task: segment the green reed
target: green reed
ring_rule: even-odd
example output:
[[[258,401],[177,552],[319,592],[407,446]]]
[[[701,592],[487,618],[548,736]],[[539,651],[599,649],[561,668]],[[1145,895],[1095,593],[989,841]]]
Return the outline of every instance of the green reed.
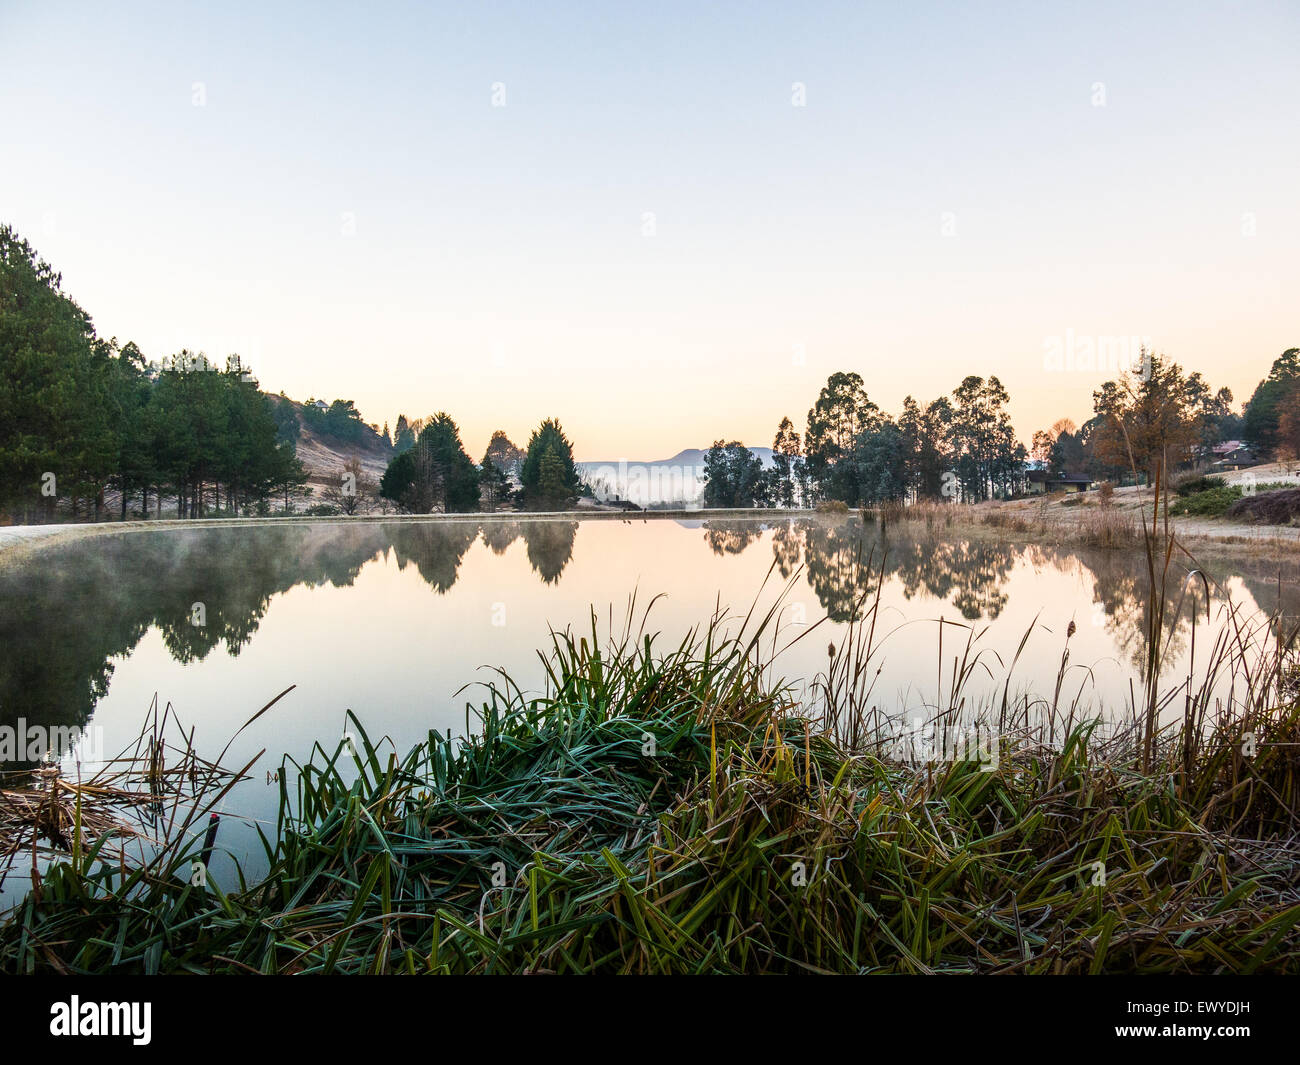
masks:
[[[1050,702],[1054,739],[1027,731],[1007,696],[989,712],[1003,731],[996,766],[970,758],[915,766],[892,759],[878,740],[884,723],[869,697],[879,654],[875,622],[882,569],[815,687],[814,706],[804,706],[772,668],[787,641],[778,604],[740,619],[720,612],[676,644],[662,646],[633,601],[623,619],[556,634],[541,657],[545,689],[530,694],[503,673],[481,688],[462,739],[434,732],[400,759],[349,717],[355,742],[284,767],[277,827],[262,839],[268,872],[255,883],[190,883],[200,843],[194,832],[171,833],[148,858],[131,864],[110,854],[112,831],[88,835],[76,823],[71,857],[56,857],[0,928],[0,968],[7,972],[374,973],[929,973],[1300,972],[1300,895],[1296,828],[1300,707],[1281,661],[1252,661],[1245,621],[1233,618],[1180,688],[1186,712],[1163,728],[1145,690],[1130,709],[1131,730],[1103,742],[1093,721],[1057,721],[1059,689]],[[955,727],[980,653],[972,636],[958,653],[934,716],[939,727]],[[1214,694],[1229,674],[1242,694],[1226,709]],[[195,801],[183,821],[188,827],[209,807]]]

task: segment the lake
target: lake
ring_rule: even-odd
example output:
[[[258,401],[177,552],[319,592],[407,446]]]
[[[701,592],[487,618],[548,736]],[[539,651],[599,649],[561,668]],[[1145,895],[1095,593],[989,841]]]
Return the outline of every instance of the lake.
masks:
[[[268,752],[249,781],[227,798],[231,812],[272,820],[279,791],[264,778],[287,755],[305,761],[318,741],[333,751],[345,730],[345,711],[353,710],[374,740],[387,735],[401,754],[430,730],[464,732],[474,685],[498,666],[527,687],[542,681],[537,655],[552,627],[589,629],[591,608],[618,629],[634,593],[639,613],[653,602],[647,628],[672,645],[722,607],[742,616],[757,598],[764,607],[785,591],[778,643],[789,643],[824,617],[830,619],[779,657],[777,671],[803,687],[826,665],[828,644],[841,640],[873,578],[859,560],[885,561],[875,639],[880,649],[871,700],[890,713],[922,714],[951,697],[953,662],[974,634],[982,657],[962,691],[971,705],[1026,691],[1051,699],[1073,621],[1063,699],[1106,713],[1127,703],[1142,667],[1147,597],[1142,552],[1104,552],[973,538],[883,535],[870,523],[824,519],[712,520],[497,520],[288,522],[259,526],[117,533],[56,545],[0,567],[0,725],[85,726],[87,754],[115,754],[137,736],[154,697],[195,730],[199,752],[213,757],[249,717],[283,689],[297,687],[233,744],[227,764],[242,764],[264,747]],[[1203,566],[1246,617],[1276,609],[1296,614],[1294,562],[1224,556]],[[1186,672],[1192,634],[1190,564],[1182,563],[1170,582],[1171,638],[1165,673],[1175,685]],[[1202,659],[1220,619],[1206,624],[1204,594],[1197,591]],[[1030,627],[1034,627],[1009,678],[1007,670]],[[221,841],[239,852],[237,829]]]

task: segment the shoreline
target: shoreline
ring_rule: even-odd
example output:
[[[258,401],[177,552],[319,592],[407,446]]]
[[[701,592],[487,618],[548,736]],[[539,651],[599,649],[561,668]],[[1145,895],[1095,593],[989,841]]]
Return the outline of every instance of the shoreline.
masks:
[[[813,509],[758,509],[625,511],[588,509],[565,511],[526,512],[483,512],[344,516],[346,515],[188,519],[140,519],[123,521],[71,522],[59,524],[0,526],[0,562],[27,556],[37,550],[94,536],[139,532],[183,531],[193,529],[375,524],[460,524],[490,521],[535,522],[670,520],[763,520],[820,516]]]
[[[514,522],[633,521],[668,520],[703,522],[723,520],[765,522],[804,517],[837,524],[854,518],[874,524],[877,519],[872,508],[838,513],[799,508],[735,508],[624,511],[587,509],[563,511],[308,516],[180,519],[147,519],[31,525],[0,526],[0,564],[26,558],[43,549],[94,536],[144,532],[184,531],[193,529],[376,524],[459,524],[497,521]],[[950,515],[939,509],[916,514],[910,506],[889,527],[914,526],[929,534],[996,536],[1005,542],[1090,546],[1076,538],[1098,512],[1095,506],[1065,514],[1060,509],[1032,514],[1016,500],[1009,505],[983,503]],[[1291,550],[1300,544],[1300,527],[1230,523],[1197,517],[1170,518],[1170,527],[1181,541],[1229,551]],[[1131,520],[1140,537],[1137,507],[1115,511]],[[929,514],[943,514],[941,527],[930,527]]]

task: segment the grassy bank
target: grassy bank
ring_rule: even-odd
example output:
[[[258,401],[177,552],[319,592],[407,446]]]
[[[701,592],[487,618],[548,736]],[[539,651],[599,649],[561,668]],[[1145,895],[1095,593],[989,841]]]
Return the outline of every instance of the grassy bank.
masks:
[[[1056,500],[1056,509],[1026,501],[958,505],[925,501],[906,506],[896,503],[863,509],[862,517],[886,529],[899,528],[935,535],[961,536],[1103,548],[1140,548],[1143,541],[1142,515],[1112,506],[1089,505],[1059,508],[1069,500]]]
[[[1142,551],[1144,539],[1143,525],[1151,522],[1151,506],[1126,499],[1125,503],[1112,505],[1081,495],[1035,500],[996,501],[970,505],[958,505],[924,502],[907,506],[892,504],[863,509],[862,518],[885,527],[944,536],[1060,546]],[[1275,492],[1242,499],[1233,493],[1226,496],[1222,515],[1200,507],[1169,507],[1170,526],[1184,543],[1193,544],[1199,549],[1233,555],[1289,556],[1300,542],[1300,529],[1293,522],[1237,519],[1230,506],[1256,511],[1288,493]],[[1159,511],[1162,522],[1165,516],[1163,503]]]
[[[207,815],[230,781],[182,755],[167,778],[143,768],[140,781],[158,805],[184,811],[147,862],[122,859],[120,835],[83,815],[96,796],[63,791],[61,830],[67,846],[0,929],[0,968],[7,972],[389,973],[1150,972],[1300,972],[1300,848],[1296,836],[1300,775],[1300,708],[1281,660],[1256,665],[1246,698],[1230,713],[1210,713],[1208,688],[1188,689],[1185,725],[1145,729],[1140,707],[1129,732],[1102,742],[1091,725],[1071,724],[1057,743],[998,720],[1000,741],[987,755],[914,764],[893,756],[878,727],[866,728],[862,706],[873,663],[874,604],[863,601],[863,617],[817,683],[818,717],[811,721],[771,668],[776,614],[730,626],[718,618],[677,646],[661,649],[630,610],[617,635],[558,633],[546,656],[547,690],[528,696],[505,677],[486,688],[464,742],[433,734],[399,761],[354,722],[355,750],[323,751],[282,782],[280,822],[265,844],[268,873],[258,883],[190,883]],[[1240,666],[1230,645],[1218,652],[1221,667]],[[955,712],[935,719],[939,731],[957,727]]]

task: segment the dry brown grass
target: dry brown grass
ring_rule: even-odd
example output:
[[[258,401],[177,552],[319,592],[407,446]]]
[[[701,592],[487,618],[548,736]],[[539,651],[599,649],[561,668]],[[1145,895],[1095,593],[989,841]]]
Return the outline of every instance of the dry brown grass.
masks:
[[[972,506],[928,501],[909,505],[889,503],[862,511],[863,519],[880,521],[887,527],[898,525],[922,526],[932,534],[944,529],[970,533],[983,529],[996,531],[1004,539],[1071,544],[1108,549],[1133,548],[1142,542],[1135,513],[1104,505],[1092,507],[1087,500],[1065,519],[1059,513],[1049,516],[1045,503],[1035,507],[1021,503],[1003,504],[996,501]]]
[[[30,769],[0,774],[0,881],[18,855],[31,854],[34,884],[39,884],[39,863],[49,855],[95,853],[107,857],[110,841],[119,860],[125,860],[124,846],[135,840],[146,849],[158,839],[174,835],[178,826],[193,821],[200,797],[221,796],[248,771],[230,772],[216,762],[200,759],[192,744],[193,734],[180,726],[170,705],[160,711],[155,697],[143,729],[132,745],[105,763],[84,780],[66,777],[59,764],[42,764]]]

